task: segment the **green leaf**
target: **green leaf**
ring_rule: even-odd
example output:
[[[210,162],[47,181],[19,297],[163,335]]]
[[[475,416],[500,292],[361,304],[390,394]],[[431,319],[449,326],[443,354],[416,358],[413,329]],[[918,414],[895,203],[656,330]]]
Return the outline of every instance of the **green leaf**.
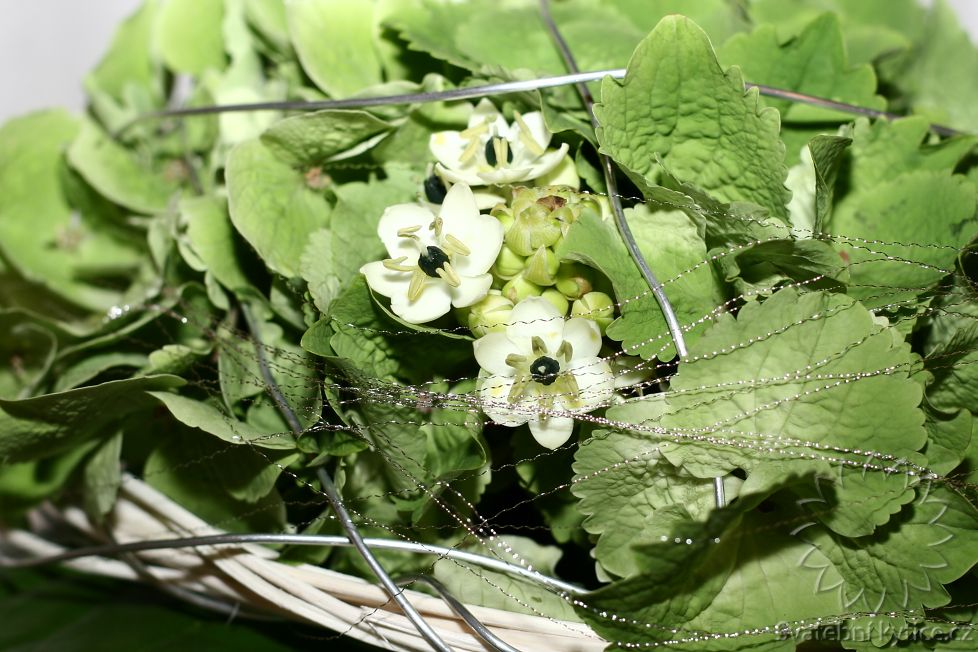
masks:
[[[978,230],[975,201],[976,189],[965,177],[937,172],[920,171],[905,174],[849,197],[837,206],[830,224],[830,232],[841,236],[836,245],[848,260],[852,283],[849,293],[871,307],[891,305],[913,298],[952,271],[961,247],[967,244]],[[863,245],[866,240],[873,241],[871,245]]]
[[[835,185],[844,159],[843,155],[852,142],[849,138],[819,135],[812,139],[808,145],[812,158],[815,175],[815,217],[810,235],[821,234],[831,215],[833,204]]]
[[[778,112],[760,107],[756,90],[744,91],[742,78],[736,69],[723,73],[705,33],[689,20],[680,16],[666,16],[633,53],[624,81],[604,79],[600,103],[595,106],[601,149],[643,183],[657,184],[661,168],[657,156],[679,177],[695,184],[724,201],[749,201],[764,207],[775,217],[785,218],[789,194],[783,185],[788,172],[784,165],[784,147],[778,136],[780,128]]]
[[[193,431],[174,427],[167,438],[152,451],[145,464],[143,475],[147,483],[215,527],[233,532],[278,531],[285,523],[285,505],[273,487],[274,479],[269,483],[269,474],[276,476],[281,471],[255,449],[227,445]],[[222,463],[210,463],[213,458],[221,459]]]
[[[925,424],[928,434],[927,446],[925,450],[928,468],[936,473],[947,475],[957,467],[965,457],[973,438],[973,424],[972,413],[964,409],[951,413],[944,413],[929,407],[925,411],[927,418]]]
[[[650,523],[649,542],[634,551],[643,573],[629,579],[617,581],[582,597],[578,613],[599,635],[620,645],[657,643],[667,649],[728,650],[795,650],[794,641],[783,639],[775,622],[807,621],[841,612],[843,606],[835,593],[817,590],[822,582],[830,586],[839,575],[820,553],[804,541],[789,534],[790,527],[770,527],[765,515],[753,510],[764,494],[742,497],[727,508],[713,512],[705,523],[693,520],[681,504],[663,508]],[[711,634],[749,632],[738,636],[712,638]]]
[[[489,460],[488,446],[481,436],[483,425],[481,415],[474,415],[464,410],[436,407],[431,410],[430,420],[420,427],[417,431],[425,436],[427,445],[425,466],[434,477],[441,479],[453,479],[463,472],[481,469]],[[475,381],[467,381],[451,388],[447,383],[433,384],[426,389],[434,393],[443,394],[448,391],[453,395],[463,395],[475,393]]]
[[[919,45],[908,59],[909,66],[896,77],[895,82],[904,94],[915,112],[924,116],[930,121],[947,125],[961,130],[973,132],[978,131],[978,120],[973,109],[978,101],[978,88],[971,82],[978,74],[978,50],[967,32],[962,28],[954,11],[944,0],[939,0],[922,23],[924,32],[920,35]]]
[[[165,211],[176,188],[175,184],[168,181],[159,173],[135,158],[131,152],[110,138],[91,122],[87,121],[82,123],[81,131],[68,150],[67,156],[70,163],[93,187],[110,200],[136,212],[150,214]]]
[[[798,474],[813,472],[831,484],[831,489],[814,488],[830,506],[814,515],[840,532],[855,536],[873,531],[913,496],[913,480],[896,461],[898,473],[884,473],[883,454],[920,464],[925,460],[917,453],[926,443],[921,385],[909,375],[920,365],[901,336],[848,297],[820,292],[802,293],[787,287],[764,301],[745,304],[735,318],[725,314],[691,347],[689,357],[680,366],[664,399],[640,401],[649,408],[640,428],[630,427],[649,449],[657,446],[670,462],[699,478],[717,477],[740,467],[760,487],[796,468]],[[826,457],[805,455],[815,447],[830,447]],[[862,451],[853,460],[844,450]],[[871,464],[870,472],[863,471],[863,463]]]
[[[206,403],[175,394],[164,392],[147,392],[162,402],[174,417],[188,427],[200,429],[221,439],[226,442],[238,445],[248,445],[266,449],[291,450],[295,449],[295,443],[290,433],[274,434],[263,433],[246,423],[241,422]]]
[[[557,253],[561,258],[575,260],[596,268],[611,280],[618,301],[621,305],[621,317],[608,328],[608,337],[622,342],[624,352],[646,358],[670,359],[675,353],[664,318],[655,299],[627,251],[612,222],[603,220],[595,213],[585,212],[570,228]],[[707,258],[706,246],[692,221],[677,211],[650,211],[646,206],[637,206],[626,212],[630,227],[644,257],[650,261],[672,304],[681,324],[690,324],[707,315],[724,299],[709,266],[699,264]],[[703,330],[701,325],[686,333],[687,343],[693,342]]]
[[[199,613],[162,599],[157,589],[119,580],[102,579],[58,569],[47,569],[43,571],[5,570],[5,582],[0,588],[0,609],[5,615],[5,624],[0,633],[0,647],[9,650],[53,650],[74,651],[99,649],[108,651],[129,650],[178,649],[187,652],[234,650],[241,652],[285,652],[294,648],[277,633],[264,633],[238,620],[229,623],[225,617]]]
[[[118,491],[122,483],[122,469],[120,461],[123,441],[122,433],[120,432],[102,441],[85,464],[83,472],[84,502],[86,512],[97,521],[101,521],[111,510],[115,503]]]
[[[392,129],[393,125],[365,111],[355,110],[325,110],[293,117],[277,122],[261,135],[261,142],[281,160],[296,168],[309,168],[358,153],[374,145]]]
[[[0,310],[0,359],[7,363],[0,367],[0,398],[13,399],[32,395],[51,367],[58,348],[57,336],[29,313],[14,309],[15,310]]]
[[[50,111],[30,115],[10,121],[0,128],[0,248],[4,261],[25,277],[74,305],[91,310],[104,311],[121,301],[122,290],[129,282],[139,259],[139,249],[129,238],[119,239],[116,229],[105,223],[104,217],[75,214],[64,193],[63,151],[79,131],[78,122],[63,111]]]
[[[160,55],[168,67],[175,72],[199,75],[210,69],[223,69],[226,64],[222,31],[224,0],[169,0],[162,5],[156,24],[156,33]]]
[[[304,69],[320,89],[334,98],[348,97],[382,81],[380,60],[375,47],[375,28],[373,14],[373,3],[368,0],[296,0],[287,4],[289,31],[296,51]]]
[[[0,456],[14,462],[46,456],[68,449],[92,438],[106,435],[106,429],[128,413],[147,406],[149,399],[143,393],[147,390],[160,390],[182,386],[185,381],[177,376],[157,375],[118,381],[20,400],[0,400]]]
[[[839,18],[846,41],[846,48],[852,64],[870,63],[882,55],[890,55],[907,49],[920,37],[925,12],[917,0],[790,0],[751,0],[750,14],[756,24],[771,23],[777,25],[779,40],[785,41],[801,33],[808,25],[826,12],[831,12]]]
[[[465,603],[472,604],[514,612],[572,621],[579,620],[570,604],[554,592],[535,582],[510,575],[492,571],[452,559],[440,559],[433,566],[434,577],[446,587],[453,596]],[[511,555],[518,555],[528,566],[545,575],[553,575],[555,567],[563,553],[555,546],[545,546],[525,537],[505,535],[501,538],[512,551]],[[480,555],[483,551],[480,546],[474,546],[473,551]]]
[[[713,479],[697,478],[673,466],[663,458],[659,450],[644,439],[612,430],[599,430],[590,438],[584,441],[575,453],[573,468],[576,475],[570,489],[579,500],[578,508],[586,517],[582,525],[586,531],[598,537],[592,554],[605,572],[620,577],[632,576],[642,571],[632,551],[632,544],[648,541],[647,524],[655,519],[657,510],[674,505],[683,505],[693,520],[704,521],[715,506]],[[606,412],[606,418],[621,422],[637,423],[647,420],[656,403],[665,408],[665,402],[653,400],[637,403],[629,403],[611,408]],[[736,499],[739,481],[731,475],[724,480],[727,502]]]
[[[233,292],[242,290],[251,286],[245,271],[247,264],[251,262],[245,256],[228,215],[226,203],[223,199],[207,196],[182,199],[179,205],[181,217],[186,226],[186,233],[191,247],[209,272],[225,287]]]
[[[258,253],[272,271],[290,277],[299,276],[299,260],[311,234],[329,223],[329,207],[323,197],[306,186],[303,175],[279,160],[258,141],[249,141],[236,146],[229,156],[226,174],[227,178],[231,221],[239,232]]]
[[[764,241],[733,253],[724,251],[716,252],[718,267],[723,271],[726,281],[732,284],[736,292],[750,298],[770,292],[782,282],[791,281],[805,284],[806,289],[827,289],[842,290],[849,279],[849,271],[839,254],[829,243],[819,240],[801,240],[779,239]]]
[[[763,25],[749,35],[739,34],[731,38],[717,53],[723,65],[737,65],[743,72],[744,78],[756,83],[875,109],[886,109],[886,101],[876,94],[877,80],[870,64],[849,68],[838,17],[833,14],[824,14],[810,23],[798,36],[785,43],[779,42],[777,31],[773,25]],[[834,131],[830,124],[850,122],[852,115],[787,100],[764,97],[761,105],[777,108],[781,115],[782,128],[789,162],[796,161],[800,148],[819,132]]]
[[[421,175],[405,168],[391,165],[385,168],[387,175],[383,180],[374,178],[366,182],[350,182],[336,187],[337,203],[332,215],[330,228],[313,233],[300,261],[301,274],[306,281],[317,308],[323,313],[328,313],[330,305],[344,287],[360,275],[359,268],[366,263],[384,258],[387,254],[377,232],[377,226],[386,208],[397,204],[408,203],[415,199],[422,180]]]
[[[746,15],[737,5],[726,0],[602,0],[602,4],[611,8],[630,19],[643,34],[650,32],[665,16],[672,14],[681,14],[690,18],[708,34],[713,43],[721,44],[734,34],[745,30],[750,26]]]
[[[53,387],[52,392],[60,392],[90,383],[100,375],[112,369],[123,367],[134,369],[144,368],[148,361],[146,354],[117,351],[107,351],[100,353],[92,353],[72,364],[67,366],[58,365],[56,380]],[[162,370],[157,373],[168,373]]]

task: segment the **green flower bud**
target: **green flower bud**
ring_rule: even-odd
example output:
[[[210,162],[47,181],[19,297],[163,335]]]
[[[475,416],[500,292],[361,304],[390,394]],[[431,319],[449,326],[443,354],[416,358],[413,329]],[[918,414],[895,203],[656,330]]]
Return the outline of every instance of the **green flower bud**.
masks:
[[[508,232],[514,223],[515,219],[511,208],[503,204],[498,204],[490,210],[490,214],[498,220],[499,220],[503,227],[504,233]]]
[[[541,296],[546,299],[557,308],[561,315],[566,316],[570,305],[568,300],[560,292],[553,288],[549,288],[543,292]]]
[[[512,251],[509,247],[504,244],[492,268],[492,274],[498,278],[505,280],[509,280],[520,274],[524,269],[526,265],[526,259]]]
[[[566,233],[569,226],[575,222],[585,207],[595,205],[590,195],[580,193],[567,186],[543,186],[530,188],[515,188],[509,209],[514,221],[506,231],[505,242],[519,255],[530,256],[541,247],[554,247]]]
[[[515,304],[528,297],[541,295],[542,289],[537,285],[527,280],[522,276],[518,276],[504,284],[501,294]]]
[[[603,336],[609,324],[614,320],[615,303],[610,296],[601,292],[589,292],[574,302],[571,311],[572,317],[581,317],[589,319],[597,323]]]
[[[556,288],[570,300],[578,299],[593,290],[594,273],[589,267],[578,263],[566,262],[561,264],[556,276]]]
[[[556,280],[555,276],[560,266],[559,260],[551,249],[544,247],[539,247],[533,255],[526,259],[526,264],[523,273],[524,278],[540,286],[552,286]]]
[[[502,332],[509,322],[514,303],[497,291],[490,291],[485,298],[471,307],[468,322],[469,328],[476,337],[482,337],[491,332]]]

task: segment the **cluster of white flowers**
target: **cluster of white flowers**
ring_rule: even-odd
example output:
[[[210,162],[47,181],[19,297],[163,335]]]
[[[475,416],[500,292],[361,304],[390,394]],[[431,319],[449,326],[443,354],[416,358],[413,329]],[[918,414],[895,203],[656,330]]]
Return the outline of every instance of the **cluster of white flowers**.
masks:
[[[481,368],[477,388],[483,412],[498,424],[514,427],[526,424],[538,442],[548,448],[560,447],[572,436],[575,414],[587,413],[609,402],[614,394],[615,376],[608,362],[599,358],[603,330],[612,315],[608,296],[592,290],[580,265],[565,264],[571,275],[557,275],[561,267],[551,249],[561,229],[530,250],[517,244],[531,236],[523,232],[552,227],[554,220],[567,226],[575,215],[566,202],[579,183],[565,144],[550,149],[551,136],[540,113],[518,114],[510,124],[487,99],[475,106],[465,130],[438,132],[429,139],[437,176],[426,182],[426,192],[433,182],[449,187],[440,203],[399,204],[386,209],[376,230],[390,257],[366,264],[360,269],[372,291],[390,299],[390,309],[407,323],[421,324],[438,320],[455,308],[456,313],[478,338],[474,342],[474,355]],[[499,186],[519,182],[525,185],[544,181],[546,186],[505,203],[514,191]],[[544,212],[544,217],[526,219],[528,209]],[[561,179],[566,187],[549,189],[555,179]],[[496,206],[491,216],[479,211]],[[509,234],[514,221],[520,230]]]

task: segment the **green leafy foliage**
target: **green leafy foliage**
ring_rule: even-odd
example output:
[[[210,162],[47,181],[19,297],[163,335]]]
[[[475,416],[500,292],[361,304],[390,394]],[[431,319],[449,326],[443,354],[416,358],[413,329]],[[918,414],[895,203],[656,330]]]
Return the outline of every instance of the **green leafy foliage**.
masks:
[[[686,18],[674,16],[665,18],[634,51],[624,81],[606,80],[602,83],[601,103],[594,107],[599,122],[598,137],[602,149],[634,177],[652,185],[659,181],[658,157],[677,176],[700,187],[724,201],[750,201],[767,209],[772,216],[785,217],[789,196],[783,185],[787,172],[784,163],[784,146],[779,138],[779,122],[777,112],[761,108],[755,91],[744,92],[743,81],[738,70],[722,71],[705,32]]]

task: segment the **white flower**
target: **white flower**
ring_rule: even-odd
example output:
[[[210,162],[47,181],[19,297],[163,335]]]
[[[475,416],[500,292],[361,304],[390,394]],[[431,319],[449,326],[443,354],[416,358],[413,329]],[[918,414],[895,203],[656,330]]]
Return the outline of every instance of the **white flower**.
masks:
[[[471,190],[466,184],[455,184],[448,192],[437,216],[426,206],[418,204],[401,204],[387,208],[380,220],[377,231],[391,258],[369,263],[360,268],[372,290],[391,299],[391,310],[409,323],[429,322],[446,314],[452,306],[459,308],[470,306],[485,297],[492,283],[492,277],[488,272],[502,247],[503,227],[496,218],[480,214]]]
[[[482,410],[496,423],[513,427],[528,423],[534,438],[543,446],[554,449],[566,442],[572,433],[574,420],[570,415],[545,414],[540,411],[573,412],[587,413],[610,400],[614,391],[614,376],[609,364],[597,356],[602,342],[598,325],[584,317],[566,320],[550,302],[540,297],[531,297],[520,302],[513,310],[505,332],[490,333],[474,342],[475,356],[481,367],[478,388]]]
[[[465,131],[445,131],[432,134],[428,145],[438,161],[435,169],[441,177],[452,183],[465,183],[471,186],[505,184],[536,179],[554,171],[565,159],[568,148],[566,143],[556,150],[547,148],[550,143],[551,135],[540,112],[534,112],[523,115],[515,112],[515,121],[509,125],[490,100],[484,99],[474,108]]]

